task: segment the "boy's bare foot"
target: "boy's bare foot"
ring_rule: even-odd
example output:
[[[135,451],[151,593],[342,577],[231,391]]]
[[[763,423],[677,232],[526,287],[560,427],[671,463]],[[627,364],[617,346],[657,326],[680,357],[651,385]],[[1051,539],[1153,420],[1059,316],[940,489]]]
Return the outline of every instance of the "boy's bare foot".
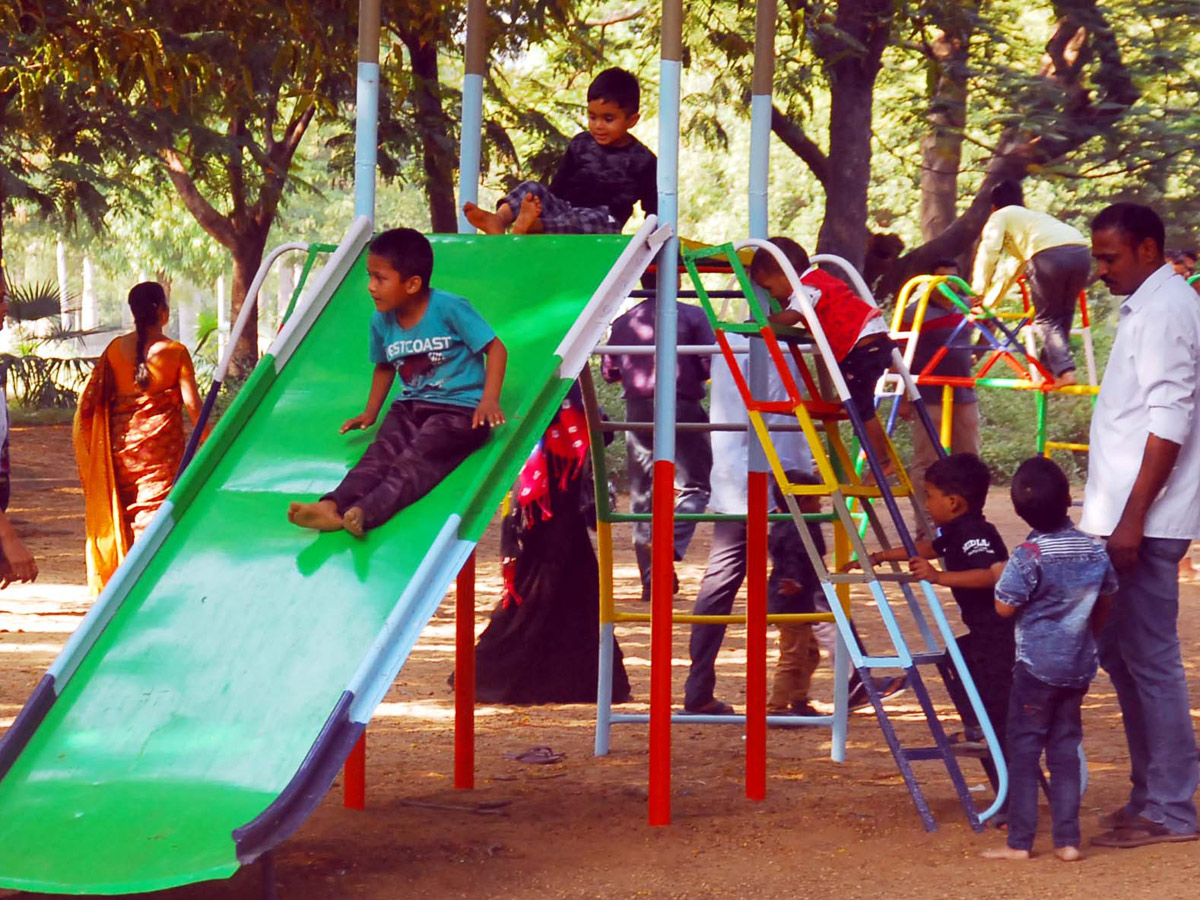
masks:
[[[512,234],[528,234],[539,230],[539,221],[542,210],[541,200],[534,194],[526,194],[521,203],[519,212],[512,225]]]
[[[1031,855],[1029,851],[1016,849],[1006,846],[985,850],[980,853],[981,857],[986,859],[1007,860],[1028,860]]]
[[[1077,847],[1070,846],[1056,848],[1054,852],[1058,859],[1065,862],[1075,862],[1083,859],[1083,855]]]
[[[358,507],[350,507],[342,517],[343,527],[353,536],[360,539],[364,537],[365,531],[363,519],[364,518],[363,511]]]
[[[324,532],[340,530],[344,527],[342,516],[337,513],[336,506],[332,500],[322,500],[314,503],[304,503],[294,502],[289,505],[288,514],[289,521],[301,527],[309,528]]]
[[[1052,383],[1053,388],[1058,388],[1076,385],[1077,381],[1074,370],[1070,370],[1062,373],[1056,377]]]
[[[485,234],[499,235],[504,233],[506,224],[498,213],[490,212],[469,201],[463,206],[463,211],[469,223]]]

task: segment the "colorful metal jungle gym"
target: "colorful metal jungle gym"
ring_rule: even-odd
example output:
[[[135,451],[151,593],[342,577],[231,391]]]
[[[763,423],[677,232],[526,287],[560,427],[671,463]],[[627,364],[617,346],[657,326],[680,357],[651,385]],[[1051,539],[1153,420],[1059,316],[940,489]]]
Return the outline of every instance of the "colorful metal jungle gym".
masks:
[[[921,521],[924,511],[893,447],[893,482],[863,436],[863,425],[811,306],[804,309],[805,331],[772,328],[764,300],[747,278],[739,250],[773,252],[793,285],[800,275],[765,239],[776,0],[757,2],[747,241],[682,251],[676,229],[683,2],[663,2],[658,155],[659,211],[633,236],[476,237],[464,219],[458,236],[433,235],[439,285],[469,297],[498,329],[512,359],[502,398],[511,420],[428,496],[359,543],[343,533],[304,536],[280,515],[286,499],[338,480],[366,443],[332,434],[348,395],[359,390],[359,372],[326,361],[356,355],[367,326],[365,247],[373,232],[380,0],[361,0],[355,186],[357,220],[296,301],[281,331],[146,533],[42,680],[0,746],[0,887],[59,893],[137,893],[227,876],[262,859],[267,895],[274,893],[270,851],[297,830],[322,799],[345,763],[347,804],[364,802],[363,742],[367,723],[453,579],[458,575],[455,784],[473,786],[473,550],[525,458],[581,372],[592,432],[646,428],[654,434],[652,601],[649,614],[618,611],[612,593],[612,526],[638,518],[600,506],[602,652],[610,653],[617,623],[648,620],[652,631],[649,716],[617,714],[605,700],[597,706],[596,753],[607,753],[613,724],[649,721],[649,823],[671,822],[672,628],[698,620],[672,610],[675,396],[671,379],[657,380],[653,423],[601,423],[587,364],[624,298],[635,295],[641,274],[657,260],[656,371],[675,371],[677,352],[720,352],[735,375],[748,419],[709,427],[752,429],[748,478],[748,602],[743,621],[747,632],[747,714],[714,718],[746,728],[746,796],[760,799],[766,793],[767,531],[771,516],[794,519],[821,581],[830,612],[801,617],[837,623],[834,714],[777,723],[831,727],[831,757],[845,759],[848,676],[853,668],[867,687],[880,728],[926,828],[936,827],[912,764],[923,759],[941,762],[973,828],[994,814],[1004,800],[1007,772],[999,754],[984,760],[996,792],[989,806],[977,809],[925,685],[928,673],[960,681],[990,746],[996,740],[933,587],[899,571],[871,567],[858,523],[883,546],[897,543],[916,553],[901,502]],[[920,278],[900,297],[894,331],[915,295],[915,333],[935,289],[957,306],[965,321],[954,341],[973,333],[986,354],[973,383],[1033,391],[1044,421],[1047,386],[1020,341],[1021,317],[972,305],[965,284]],[[470,0],[466,40],[460,202],[478,197],[485,57],[485,0]],[[930,737],[923,746],[903,746],[870,676],[879,669],[905,673]],[[680,260],[718,338],[718,348],[676,348]],[[790,483],[773,446],[773,433],[801,429],[817,463],[817,485]],[[850,587],[863,591],[891,646],[870,652],[858,639],[851,616]],[[899,350],[884,398],[907,394],[931,436],[934,429]],[[828,567],[808,536],[806,518],[833,523],[834,555]],[[813,260],[837,266],[867,300],[871,295],[854,270],[836,257]],[[786,496],[786,513],[768,513],[771,478]],[[805,515],[797,498],[824,497],[827,512]],[[268,267],[289,245],[268,256],[244,307],[249,310]],[[604,483],[603,440],[593,441],[597,479]],[[769,371],[784,385],[783,397],[767,398]],[[328,247],[299,245],[309,253],[305,273]],[[989,374],[1001,361],[1016,371],[1009,380]],[[863,571],[840,572],[854,553]],[[611,671],[602,658],[600,698]],[[717,300],[734,300],[735,312],[721,312]],[[541,292],[527,290],[534,271]],[[745,378],[737,358],[750,357]]]

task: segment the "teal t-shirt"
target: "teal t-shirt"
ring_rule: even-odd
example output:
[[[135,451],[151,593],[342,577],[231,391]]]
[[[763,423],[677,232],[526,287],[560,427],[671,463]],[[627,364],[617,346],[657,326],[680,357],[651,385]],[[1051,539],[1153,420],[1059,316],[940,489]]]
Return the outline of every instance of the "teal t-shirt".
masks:
[[[399,399],[424,401],[474,408],[481,399],[486,371],[483,350],[495,337],[494,331],[465,298],[434,289],[430,294],[428,308],[420,321],[412,328],[402,328],[393,313],[374,313],[370,328],[370,360],[376,364],[390,363],[395,367],[400,383]]]

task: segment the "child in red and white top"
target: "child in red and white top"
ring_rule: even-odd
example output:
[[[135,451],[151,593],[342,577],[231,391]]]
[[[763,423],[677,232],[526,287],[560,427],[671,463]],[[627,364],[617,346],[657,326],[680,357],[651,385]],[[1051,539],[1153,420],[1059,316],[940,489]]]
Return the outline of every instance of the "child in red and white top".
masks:
[[[811,265],[806,251],[795,241],[786,237],[772,237],[769,242],[777,246],[797,272],[849,390],[851,404],[863,422],[867,438],[886,475],[893,473],[885,433],[875,413],[875,386],[891,364],[895,344],[889,336],[887,326],[879,309],[858,296],[847,283]],[[782,310],[767,317],[774,324],[787,326],[806,325],[801,308],[790,282],[776,258],[768,251],[760,248],[753,257],[749,273],[753,281],[780,303]]]

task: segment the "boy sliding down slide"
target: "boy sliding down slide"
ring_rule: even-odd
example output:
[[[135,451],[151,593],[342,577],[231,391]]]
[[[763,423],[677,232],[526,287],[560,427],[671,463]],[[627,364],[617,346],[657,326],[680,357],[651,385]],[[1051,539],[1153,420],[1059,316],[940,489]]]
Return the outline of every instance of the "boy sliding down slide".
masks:
[[[502,234],[511,228],[512,234],[543,233],[619,233],[639,201],[647,214],[657,212],[656,156],[628,132],[639,120],[640,86],[635,76],[621,68],[610,68],[600,73],[588,87],[588,130],[575,136],[548,187],[536,181],[524,181],[500,201],[494,214],[470,202],[462,207],[467,220],[485,234]]]
[[[376,365],[365,411],[342,424],[341,433],[373,426],[399,372],[402,388],[369,448],[336,489],[316,502],[289,504],[288,519],[297,525],[322,531],[346,530],[359,538],[426,494],[486,440],[491,427],[506,421],[499,402],[508,352],[491,328],[464,298],[429,288],[434,253],[426,237],[408,228],[385,231],[372,241],[368,254],[369,290],[377,311],[370,325],[370,360]]]

